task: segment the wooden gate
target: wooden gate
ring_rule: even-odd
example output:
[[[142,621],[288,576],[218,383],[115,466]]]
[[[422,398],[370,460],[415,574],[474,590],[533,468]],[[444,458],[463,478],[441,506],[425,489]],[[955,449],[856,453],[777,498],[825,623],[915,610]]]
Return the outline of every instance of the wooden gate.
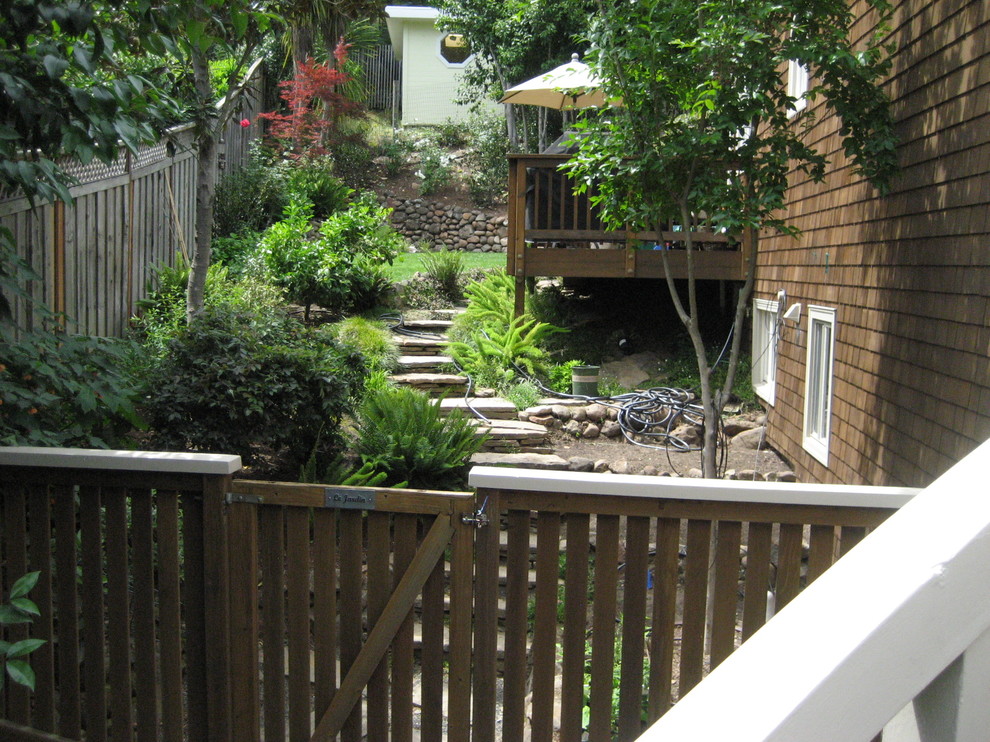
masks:
[[[229,498],[228,524],[232,558],[230,584],[231,616],[231,689],[233,740],[259,740],[263,731],[265,742],[339,739],[412,740],[415,732],[422,740],[469,740],[471,709],[471,632],[474,529],[472,525],[473,495],[458,493],[368,489],[237,481]]]

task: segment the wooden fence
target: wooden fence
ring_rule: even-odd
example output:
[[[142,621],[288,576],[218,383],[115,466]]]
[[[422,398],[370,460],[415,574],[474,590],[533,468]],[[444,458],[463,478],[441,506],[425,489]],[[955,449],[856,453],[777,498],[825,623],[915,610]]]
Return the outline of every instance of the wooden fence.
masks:
[[[38,635],[49,642],[30,657],[40,680],[33,696],[12,685],[0,699],[0,718],[72,739],[157,740],[412,740],[582,740],[632,739],[765,622],[768,589],[780,607],[908,498],[909,492],[771,485],[665,482],[659,478],[517,473],[479,468],[473,474],[479,494],[341,488],[228,479],[234,457],[0,448],[2,589],[31,569],[43,573],[33,594],[42,614],[30,627],[9,627],[6,640]],[[13,740],[35,739],[9,725],[2,730]]]
[[[173,264],[177,253],[193,245],[195,230],[195,197],[196,159],[190,125],[174,128],[166,140],[140,149],[136,155],[124,149],[114,163],[67,164],[66,169],[79,183],[70,189],[74,200],[71,205],[60,202],[32,207],[24,197],[0,201],[0,224],[12,232],[19,253],[42,279],[26,287],[31,296],[74,321],[74,331],[97,336],[122,336],[138,300],[145,295],[145,286],[154,265]],[[260,111],[260,86],[255,86],[242,98],[241,109],[230,122],[219,146],[218,165],[228,171],[237,168],[247,160],[250,142],[261,129],[255,117]],[[35,325],[29,303],[14,298],[14,316],[19,326]],[[249,128],[239,125],[244,117],[253,122]]]

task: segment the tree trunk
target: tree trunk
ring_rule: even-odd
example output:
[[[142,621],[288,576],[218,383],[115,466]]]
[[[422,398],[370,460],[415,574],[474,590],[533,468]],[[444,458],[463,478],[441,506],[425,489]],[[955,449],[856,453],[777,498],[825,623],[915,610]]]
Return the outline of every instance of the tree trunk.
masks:
[[[300,65],[308,60],[313,54],[313,32],[311,27],[300,25],[293,25],[291,32],[292,51],[294,70],[295,75],[300,75]]]
[[[201,107],[200,120],[195,130],[197,139],[196,218],[196,230],[188,283],[186,317],[188,323],[202,311],[204,304],[206,280],[211,260],[211,241],[213,222],[213,203],[216,181],[216,123],[208,111],[211,106],[212,88],[207,60],[203,52],[197,51],[193,53],[194,78]]]

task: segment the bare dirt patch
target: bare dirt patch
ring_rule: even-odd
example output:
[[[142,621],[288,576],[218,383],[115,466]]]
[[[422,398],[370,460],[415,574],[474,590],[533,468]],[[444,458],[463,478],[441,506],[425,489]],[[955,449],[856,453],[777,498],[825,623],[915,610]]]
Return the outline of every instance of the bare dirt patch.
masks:
[[[602,437],[595,439],[579,439],[555,429],[551,434],[548,443],[561,458],[581,457],[595,461],[603,460],[612,465],[622,461],[628,462],[628,474],[639,474],[648,466],[654,467],[658,473],[667,473],[685,476],[691,468],[701,468],[701,455],[699,451],[684,452],[671,449],[650,448],[630,443],[623,438],[615,440]],[[769,447],[759,451],[730,448],[726,451],[726,469],[738,472],[751,470],[766,475],[791,470],[790,464]]]

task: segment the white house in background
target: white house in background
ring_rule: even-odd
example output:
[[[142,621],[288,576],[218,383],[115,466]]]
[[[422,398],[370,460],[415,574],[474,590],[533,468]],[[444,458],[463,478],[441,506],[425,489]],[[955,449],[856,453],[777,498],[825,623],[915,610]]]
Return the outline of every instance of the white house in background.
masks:
[[[448,120],[464,120],[469,114],[468,106],[456,103],[460,80],[464,70],[471,60],[469,43],[462,35],[443,32],[437,28],[438,10],[430,7],[412,6],[386,6],[387,26],[396,57],[401,63],[402,114],[401,123],[405,125],[441,124]]]

